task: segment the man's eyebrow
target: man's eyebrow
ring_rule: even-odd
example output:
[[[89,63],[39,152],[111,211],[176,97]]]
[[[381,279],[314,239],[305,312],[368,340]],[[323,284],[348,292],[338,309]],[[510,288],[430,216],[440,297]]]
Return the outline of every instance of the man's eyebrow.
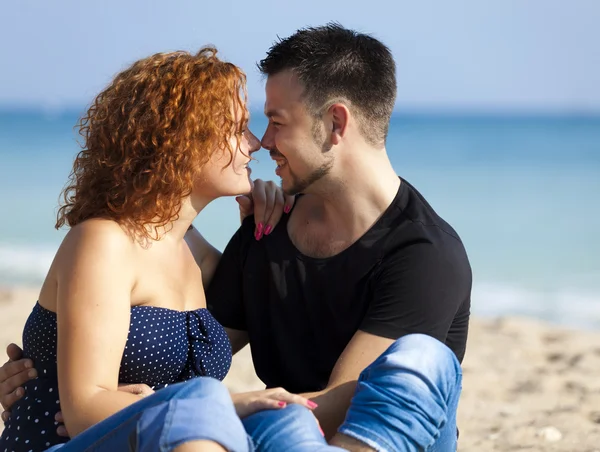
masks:
[[[275,109],[267,109],[269,110],[265,110],[264,114],[268,117],[279,116],[279,117],[283,116],[283,112],[281,110]]]

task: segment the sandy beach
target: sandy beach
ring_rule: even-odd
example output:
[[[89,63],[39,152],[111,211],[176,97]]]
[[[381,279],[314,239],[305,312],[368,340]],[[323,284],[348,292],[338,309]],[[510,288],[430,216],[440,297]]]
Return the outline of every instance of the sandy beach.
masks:
[[[472,318],[467,356],[463,363],[463,392],[459,413],[459,426],[461,433],[458,447],[461,452],[520,451],[600,452],[600,332],[570,330],[528,319],[510,317],[494,319]],[[0,289],[0,362],[6,362],[5,347],[11,340],[19,343],[23,325],[37,297],[38,288]],[[263,386],[254,374],[248,347],[234,358],[234,364],[225,382],[234,391],[259,389]]]

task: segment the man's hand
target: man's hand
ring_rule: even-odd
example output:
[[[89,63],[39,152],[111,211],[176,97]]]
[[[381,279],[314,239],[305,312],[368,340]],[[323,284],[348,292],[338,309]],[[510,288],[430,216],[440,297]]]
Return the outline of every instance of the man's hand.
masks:
[[[10,344],[7,348],[7,354],[9,359],[0,369],[0,403],[5,411],[1,415],[2,420],[5,422],[10,418],[10,407],[26,393],[22,386],[29,380],[37,377],[37,372],[33,367],[33,362],[28,359],[22,359],[22,351],[16,344]]]
[[[235,197],[240,207],[240,216],[241,220],[250,215],[254,214],[256,227],[255,230],[255,237],[258,241],[265,235],[269,235],[280,220],[284,213],[289,213],[295,202],[295,197],[284,194],[281,188],[272,181],[265,182],[260,179],[256,179],[253,184],[252,193],[249,195]]]

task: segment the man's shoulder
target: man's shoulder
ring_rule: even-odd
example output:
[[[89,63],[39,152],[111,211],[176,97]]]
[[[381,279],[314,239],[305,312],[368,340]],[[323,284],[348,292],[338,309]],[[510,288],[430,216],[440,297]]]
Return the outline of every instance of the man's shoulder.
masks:
[[[247,238],[250,234],[250,236],[254,236],[253,235],[255,224],[255,219],[254,215],[249,215],[242,220],[242,223],[239,228],[237,233],[241,235],[242,237]]]
[[[230,247],[235,247],[244,258],[250,255],[260,256],[264,256],[267,250],[277,249],[280,253],[284,250],[289,251],[288,247],[282,246],[287,234],[287,218],[282,218],[272,231],[268,236],[263,235],[259,240],[255,237],[256,228],[255,219],[253,214],[245,218],[228,245]]]
[[[428,242],[442,246],[447,242],[453,245],[460,244],[462,247],[462,241],[458,233],[445,219],[440,216],[434,208],[420,192],[412,185],[403,179],[402,182],[405,191],[404,195],[395,200],[396,208],[399,213],[399,223],[404,227],[398,227],[393,231],[397,238],[402,239],[404,235],[409,243],[417,239],[421,238]]]
[[[411,261],[420,260],[424,262],[440,259],[452,266],[463,268],[467,274],[470,265],[464,245],[459,235],[453,227],[439,215],[418,190],[403,180],[405,193],[395,201],[396,213],[388,234],[381,248],[380,263],[394,265],[400,260],[410,259]]]

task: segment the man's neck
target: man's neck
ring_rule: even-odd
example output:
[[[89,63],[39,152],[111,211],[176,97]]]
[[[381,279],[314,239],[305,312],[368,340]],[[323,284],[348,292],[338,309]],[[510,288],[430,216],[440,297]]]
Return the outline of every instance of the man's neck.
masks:
[[[333,175],[299,200],[297,208],[293,211],[288,230],[292,240],[300,250],[308,254],[324,257],[338,253],[352,244],[374,225],[394,200],[399,189],[400,181],[386,156],[384,159],[359,162],[353,165],[348,165],[340,172],[343,177]]]

